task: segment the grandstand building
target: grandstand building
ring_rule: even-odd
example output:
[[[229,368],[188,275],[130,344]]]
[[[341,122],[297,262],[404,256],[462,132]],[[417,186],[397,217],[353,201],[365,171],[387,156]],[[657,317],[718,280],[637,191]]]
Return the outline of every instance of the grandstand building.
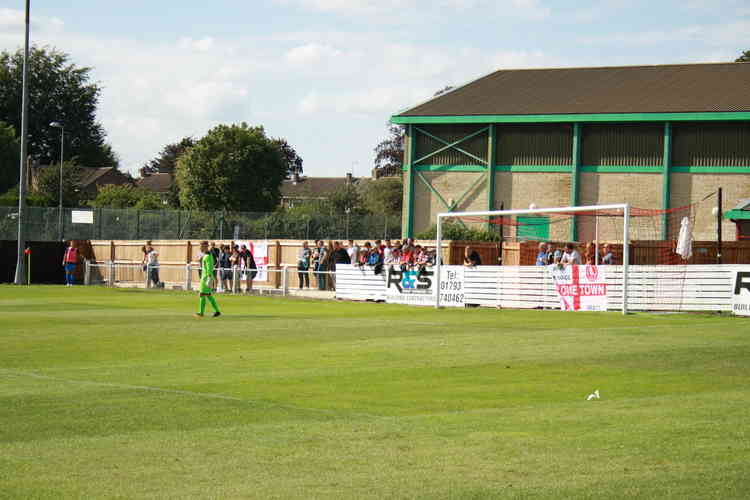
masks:
[[[649,209],[671,209],[695,203],[694,232],[696,239],[715,239],[717,222],[711,211],[717,200],[701,201],[722,186],[725,212],[750,195],[750,62],[648,66],[507,70],[495,72],[394,115],[390,120],[405,127],[403,236],[412,236],[434,224],[438,212],[528,208],[533,202],[538,208],[621,203]],[[514,227],[504,230],[514,236],[547,239],[586,241],[594,238],[593,222],[578,216],[563,228],[533,224],[526,235],[516,234]],[[736,239],[738,210],[723,219],[722,228],[725,239]],[[662,219],[654,239],[677,238],[665,215]]]

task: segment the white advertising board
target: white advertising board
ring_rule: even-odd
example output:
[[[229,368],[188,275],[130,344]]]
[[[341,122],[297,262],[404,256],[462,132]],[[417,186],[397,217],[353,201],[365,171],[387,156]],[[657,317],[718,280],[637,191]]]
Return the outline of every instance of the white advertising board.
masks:
[[[736,315],[750,316],[750,271],[735,271],[733,283],[732,304],[732,313]]]
[[[72,223],[79,224],[94,224],[94,212],[89,210],[90,211],[72,210],[71,215]]]
[[[402,270],[396,266],[389,266],[386,270],[386,302],[412,305],[435,306],[435,286],[434,269],[428,268],[421,271],[417,270]],[[464,307],[464,270],[462,266],[441,266],[441,305],[448,307]]]
[[[572,265],[564,267],[553,265],[548,268],[554,280],[556,290],[562,310],[571,311],[607,311],[608,302],[606,277],[602,267],[593,265]]]

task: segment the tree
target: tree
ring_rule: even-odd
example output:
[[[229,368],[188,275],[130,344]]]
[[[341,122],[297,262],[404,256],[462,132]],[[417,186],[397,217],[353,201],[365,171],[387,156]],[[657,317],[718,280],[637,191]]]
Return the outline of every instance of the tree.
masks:
[[[65,156],[80,165],[95,167],[116,167],[119,161],[112,149],[105,141],[105,133],[102,126],[96,121],[96,111],[101,88],[96,84],[89,81],[91,68],[80,68],[69,62],[69,56],[54,49],[33,47],[30,51],[28,82],[29,96],[28,153],[43,164],[53,164],[60,159],[60,129],[50,127],[50,122],[61,122],[65,127]],[[20,129],[21,120],[23,51],[19,50],[12,54],[6,51],[0,52],[0,119]]]
[[[80,182],[82,175],[82,169],[72,162],[63,162],[62,182],[63,206],[70,207],[74,207],[81,206],[85,200],[80,188]],[[60,184],[60,170],[59,165],[51,165],[42,170],[39,175],[34,191],[35,195],[47,200],[47,206],[58,206],[59,202]]]
[[[376,155],[374,161],[376,178],[401,175],[404,158],[404,128],[397,125],[389,125],[388,129],[389,137],[377,145],[374,150]]]
[[[289,145],[285,138],[273,139],[274,142],[280,150],[287,167],[287,177],[290,178],[296,174],[301,175],[303,171],[303,161],[301,157],[299,157],[295,150]]]
[[[185,137],[179,142],[166,145],[155,158],[146,163],[140,170],[141,176],[144,176],[155,173],[174,173],[177,165],[177,159],[188,149],[194,146],[196,141],[191,137]]]
[[[10,188],[18,184],[20,153],[20,144],[17,138],[13,127],[0,121],[0,193],[4,193]]]
[[[243,122],[239,125],[220,125],[212,129],[192,147],[178,157],[176,177],[181,207],[193,209],[225,209],[231,211],[273,211],[280,201],[280,186],[287,173],[287,165],[280,150],[273,140],[267,137],[262,126],[252,127]]]
[[[734,61],[736,62],[750,62],[750,50],[746,50],[740,55],[741,56]]]
[[[362,196],[364,207],[373,214],[396,215],[400,215],[402,211],[403,199],[403,183],[401,177],[386,177],[370,181],[365,185]]]
[[[357,188],[350,184],[346,184],[335,189],[328,194],[328,204],[331,210],[331,214],[345,214],[348,208],[349,212],[359,213],[364,213],[365,211],[360,194]]]
[[[96,198],[89,203],[90,206],[97,208],[115,208],[119,209],[132,208],[144,210],[156,210],[164,208],[162,201],[157,194],[145,189],[126,184],[122,185],[106,185],[101,188],[97,194]]]
[[[179,142],[166,145],[156,157],[145,164],[140,170],[141,177],[144,177],[156,173],[167,173],[171,176],[172,180],[167,198],[168,205],[178,209],[180,205],[178,185],[174,181],[178,158],[186,151],[195,145],[195,140],[191,137],[185,137]]]

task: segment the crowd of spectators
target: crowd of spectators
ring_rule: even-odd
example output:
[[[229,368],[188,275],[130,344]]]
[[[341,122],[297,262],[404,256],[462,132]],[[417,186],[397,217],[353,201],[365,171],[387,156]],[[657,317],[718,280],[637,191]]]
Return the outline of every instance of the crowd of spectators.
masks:
[[[300,289],[311,287],[311,283],[319,290],[334,290],[336,265],[353,264],[362,267],[368,266],[377,274],[381,274],[390,266],[397,267],[401,270],[416,270],[420,272],[435,265],[436,259],[435,249],[416,244],[412,238],[402,240],[378,239],[364,242],[361,246],[351,239],[345,242],[316,240],[313,247],[307,241],[303,242],[297,257],[297,271]],[[257,275],[257,267],[252,251],[244,245],[224,244],[218,246],[212,241],[207,252],[213,256],[215,264],[214,284],[217,292],[227,292],[232,291],[235,273],[238,273],[238,289],[234,292],[242,292],[242,281],[246,282],[244,292],[249,293],[253,290],[253,281]],[[158,254],[149,241],[142,247],[143,255],[143,269],[155,286],[164,286],[159,280]],[[469,266],[481,265],[480,255],[469,246],[465,251],[464,265]],[[199,252],[194,256],[194,262],[199,262],[205,253]],[[200,280],[201,269],[197,269]]]
[[[317,290],[335,290],[335,276],[336,266],[342,264],[352,264],[362,267],[371,267],[376,274],[382,274],[388,266],[397,266],[403,270],[416,270],[421,271],[435,264],[435,251],[414,243],[413,239],[409,238],[402,241],[387,239],[383,240],[377,239],[372,242],[366,241],[361,246],[352,239],[344,242],[316,240],[312,249],[307,241],[303,243],[298,255],[297,270],[299,278],[299,288],[310,288],[310,274],[314,277]]]
[[[616,265],[614,254],[609,244],[605,244],[599,248],[599,254],[597,260],[597,247],[594,242],[590,242],[584,246],[582,255],[578,250],[575,244],[571,243],[567,243],[561,247],[555,247],[552,243],[540,242],[535,264],[539,266],[556,265],[561,267],[565,267],[574,264],[579,265],[588,264],[611,265]]]

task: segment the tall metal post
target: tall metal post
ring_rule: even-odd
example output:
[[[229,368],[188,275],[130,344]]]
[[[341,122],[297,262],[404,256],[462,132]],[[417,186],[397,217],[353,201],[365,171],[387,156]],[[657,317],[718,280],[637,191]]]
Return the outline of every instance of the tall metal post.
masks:
[[[573,207],[578,206],[579,200],[579,181],[582,151],[582,125],[576,122],[573,127],[572,161],[571,170],[571,188],[570,203]],[[578,231],[577,218],[574,214],[571,219],[570,236],[571,241],[578,241]]]
[[[59,240],[63,241],[64,237],[63,220],[63,172],[64,150],[64,125],[58,122],[54,122],[50,125],[61,129],[60,161],[59,178]]]
[[[723,203],[722,196],[722,187],[718,188],[717,206],[718,210],[717,215],[717,264],[722,264],[722,228],[723,212],[722,208]]]
[[[435,288],[435,307],[440,308],[440,280],[441,274],[442,248],[442,217],[438,216],[437,220],[436,237],[436,250],[435,273],[435,278],[433,283]]]
[[[630,262],[629,247],[629,224],[630,208],[629,204],[625,204],[623,211],[624,220],[623,227],[623,267],[622,290],[622,314],[624,315],[628,314],[628,309],[627,305],[628,301],[628,282]]]
[[[25,204],[26,173],[27,151],[28,107],[28,82],[30,15],[30,0],[26,0],[25,27],[25,46],[22,85],[22,106],[21,141],[19,187],[18,232],[17,239],[17,263],[14,283],[17,285],[22,285],[25,277],[25,243],[23,231]]]

